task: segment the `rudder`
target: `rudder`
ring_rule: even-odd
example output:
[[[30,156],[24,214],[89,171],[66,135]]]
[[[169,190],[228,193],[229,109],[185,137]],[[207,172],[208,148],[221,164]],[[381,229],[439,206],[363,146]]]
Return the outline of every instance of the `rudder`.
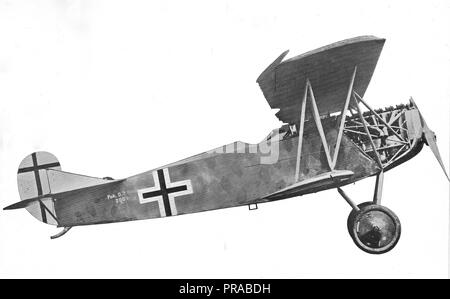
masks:
[[[61,166],[57,158],[53,154],[43,151],[35,152],[25,157],[20,164],[17,175],[18,186],[20,197],[22,201],[28,199],[51,193],[48,175],[46,169],[61,170]],[[57,225],[55,218],[54,220],[55,211],[53,199],[49,197],[47,198],[42,198],[41,201],[37,201],[26,207],[26,210],[38,220],[51,225]]]

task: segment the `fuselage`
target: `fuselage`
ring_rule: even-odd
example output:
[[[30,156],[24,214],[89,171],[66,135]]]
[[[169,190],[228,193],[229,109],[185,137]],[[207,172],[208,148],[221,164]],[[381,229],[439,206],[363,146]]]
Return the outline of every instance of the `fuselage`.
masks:
[[[259,203],[273,200],[269,195],[295,184],[295,172],[299,172],[298,181],[308,180],[330,171],[323,145],[313,121],[305,122],[299,169],[297,171],[298,138],[294,124],[284,126],[271,132],[268,137],[258,144],[235,142],[181,161],[130,177],[117,184],[92,187],[82,193],[68,194],[60,198],[56,197],[55,210],[60,226],[73,226],[156,218]],[[373,116],[369,113],[364,114],[376,141],[377,152],[372,149],[357,124],[357,118],[348,117],[337,160],[335,170],[345,170],[354,173],[347,181],[334,184],[325,184],[314,189],[288,193],[276,199],[286,198],[338,187],[378,174],[381,169],[375,158],[375,152],[382,157],[385,169],[388,170],[406,161],[419,152],[423,145],[417,110],[408,106],[403,106],[397,109],[379,111],[379,115],[386,118],[396,129],[398,136],[376,123],[369,123]],[[339,116],[328,116],[321,119],[331,155],[333,155],[338,132]],[[396,137],[401,137],[408,142],[401,141]]]

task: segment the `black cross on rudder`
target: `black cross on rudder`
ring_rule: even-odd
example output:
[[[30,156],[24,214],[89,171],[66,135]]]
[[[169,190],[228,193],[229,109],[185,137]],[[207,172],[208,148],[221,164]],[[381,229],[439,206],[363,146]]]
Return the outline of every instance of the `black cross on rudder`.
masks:
[[[36,152],[31,155],[32,156],[32,160],[33,166],[29,167],[19,168],[18,170],[18,174],[23,173],[29,172],[33,172],[35,177],[38,195],[39,196],[43,195],[43,191],[39,173],[39,170],[53,167],[57,167],[60,166],[60,162],[55,162],[51,163],[38,165]],[[47,223],[46,211],[41,202],[40,201],[40,206],[41,214],[43,222]]]

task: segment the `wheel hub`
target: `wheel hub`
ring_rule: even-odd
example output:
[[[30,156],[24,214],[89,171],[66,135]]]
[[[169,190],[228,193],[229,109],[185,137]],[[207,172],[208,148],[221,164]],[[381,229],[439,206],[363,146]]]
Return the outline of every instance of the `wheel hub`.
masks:
[[[395,224],[393,220],[390,216],[383,212],[379,211],[371,211],[361,216],[359,221],[356,223],[357,227],[356,230],[358,238],[366,245],[372,248],[380,248],[385,246],[389,244],[394,238],[396,229]]]

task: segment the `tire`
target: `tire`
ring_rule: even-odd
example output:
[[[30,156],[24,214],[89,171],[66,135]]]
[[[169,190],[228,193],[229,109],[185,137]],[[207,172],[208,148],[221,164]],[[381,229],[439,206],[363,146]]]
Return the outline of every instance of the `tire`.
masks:
[[[358,213],[359,212],[355,210],[353,208],[348,217],[347,224],[348,231],[351,236],[351,232],[352,228],[355,218]],[[365,202],[358,205],[358,208],[361,209],[365,207],[373,204],[373,202]]]
[[[352,210],[348,217],[347,224],[349,233],[357,247],[366,252],[372,254],[380,254],[385,253],[393,249],[398,242],[401,234],[401,225],[399,219],[394,212],[383,206],[374,204],[371,202],[366,202],[359,205],[360,210],[358,211]]]

